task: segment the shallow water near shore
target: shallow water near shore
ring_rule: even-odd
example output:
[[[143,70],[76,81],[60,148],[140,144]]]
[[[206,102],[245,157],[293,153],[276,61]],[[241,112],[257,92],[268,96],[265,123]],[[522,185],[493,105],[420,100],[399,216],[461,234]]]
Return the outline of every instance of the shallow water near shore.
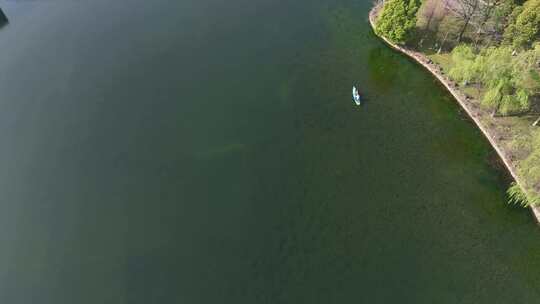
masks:
[[[0,31],[0,138],[4,144],[0,152],[0,237],[4,246],[0,253],[0,303],[13,303],[530,303],[540,300],[540,232],[528,210],[506,205],[504,173],[488,164],[494,152],[473,124],[462,115],[457,104],[426,71],[379,41],[372,33],[367,20],[372,1],[279,1],[271,0],[245,1],[109,1],[99,0],[84,4],[67,1],[16,3],[0,1],[11,23]],[[353,84],[357,84],[366,104],[356,108],[349,95]]]

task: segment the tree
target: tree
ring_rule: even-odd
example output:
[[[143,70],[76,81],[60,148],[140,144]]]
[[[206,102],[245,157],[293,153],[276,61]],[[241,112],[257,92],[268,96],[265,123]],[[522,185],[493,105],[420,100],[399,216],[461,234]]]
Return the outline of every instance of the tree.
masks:
[[[510,44],[515,48],[525,48],[530,47],[537,37],[540,29],[540,0],[528,0],[523,6],[519,6],[515,8],[510,18],[511,20],[504,34],[505,40],[508,44]]]
[[[533,94],[538,94],[540,91],[540,75],[538,71],[538,65],[540,62],[540,44],[535,44],[532,49],[520,52],[514,52],[514,55],[512,59],[514,66],[514,77],[520,82],[522,86]]]
[[[449,14],[450,8],[449,10],[450,5],[449,4],[450,0],[443,0],[443,17],[439,24],[438,31],[441,35],[439,36],[440,42],[441,40],[437,53],[440,54],[444,47],[446,42],[451,34],[459,31],[457,26],[459,21],[453,14]]]
[[[516,65],[516,71],[521,71],[516,74],[521,78],[521,82],[526,89],[533,95],[538,95],[540,92],[540,74],[538,68],[540,61],[540,44],[536,43],[531,50],[524,51],[517,54],[515,59]],[[532,126],[537,126],[540,122],[540,117],[533,122]]]
[[[377,21],[376,28],[377,33],[387,38],[391,41],[400,44],[406,43],[411,37],[412,32],[415,28],[417,19],[416,14],[420,5],[420,0],[387,0],[384,4],[382,12]]]
[[[506,7],[508,3],[514,1],[500,0],[485,0],[481,6],[479,10],[479,22],[478,27],[476,33],[475,42],[474,42],[477,47],[482,33],[487,31],[486,29],[488,21],[497,13]]]
[[[513,12],[516,7],[514,0],[501,0],[499,4],[494,7],[491,18],[491,28],[489,32],[490,39],[501,42],[505,30],[509,23]]]
[[[423,46],[424,40],[429,39],[429,36],[437,32],[439,27],[440,23],[444,17],[443,7],[440,0],[424,0],[417,14],[418,19],[417,26],[423,29],[423,33],[419,42],[417,43],[420,48]]]
[[[450,10],[454,12],[454,14],[462,20],[463,24],[459,32],[457,42],[461,42],[466,31],[474,16],[475,16],[480,5],[480,0],[455,0],[449,4]]]
[[[479,74],[480,74],[477,65],[478,57],[470,46],[462,44],[457,46],[452,52],[452,60],[454,64],[452,68],[449,71],[449,76],[456,81],[466,83],[468,83],[478,78]]]
[[[419,10],[418,15],[419,17],[420,15],[421,20],[425,20],[424,30],[429,31],[433,21],[438,18],[437,14],[439,9],[439,4],[440,4],[438,0],[425,0]]]
[[[529,107],[529,96],[537,91],[538,85],[529,78],[536,72],[535,65],[540,58],[540,47],[514,56],[511,47],[493,47],[482,50],[479,54],[475,54],[473,50],[470,46],[460,45],[453,50],[452,57],[454,65],[448,74],[455,80],[466,83],[473,81],[477,81],[482,83],[486,89],[482,102],[485,106],[492,108],[493,114],[500,113],[504,115],[511,113],[526,111]]]
[[[523,111],[529,108],[529,98],[530,92],[524,84],[522,75],[531,67],[524,64],[526,63],[520,61],[521,57],[514,57],[512,49],[508,47],[502,47],[496,48],[492,47],[484,50],[479,57],[482,59],[477,59],[477,66],[480,72],[480,77],[487,89],[483,99],[483,104],[493,108],[493,114],[499,112],[505,115],[514,112]]]

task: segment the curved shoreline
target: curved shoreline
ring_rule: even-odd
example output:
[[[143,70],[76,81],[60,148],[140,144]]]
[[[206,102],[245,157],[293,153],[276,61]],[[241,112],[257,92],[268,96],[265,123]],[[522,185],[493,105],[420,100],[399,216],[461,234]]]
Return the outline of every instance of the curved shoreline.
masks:
[[[442,74],[439,66],[433,63],[427,56],[422,53],[399,46],[393,43],[384,37],[375,33],[375,20],[383,4],[379,4],[372,8],[369,13],[369,22],[376,36],[380,38],[388,45],[392,48],[406,55],[429,71],[451,94],[477,126],[482,132],[502,160],[505,166],[513,178],[520,187],[524,190],[523,183],[516,171],[516,167],[507,153],[501,146],[491,130],[480,121],[480,118],[486,115],[479,110],[477,105],[470,102],[466,95],[459,90],[449,78]],[[540,224],[540,206],[531,206],[530,208],[538,224]]]

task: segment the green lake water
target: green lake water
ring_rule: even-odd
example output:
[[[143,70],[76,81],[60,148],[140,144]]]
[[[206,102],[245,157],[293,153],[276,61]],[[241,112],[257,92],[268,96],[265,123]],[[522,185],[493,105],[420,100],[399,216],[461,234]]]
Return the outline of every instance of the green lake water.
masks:
[[[493,167],[494,151],[453,100],[427,72],[380,42],[372,33],[367,20],[371,0],[257,0],[5,1],[0,1],[11,23],[0,30],[0,279],[0,304],[127,303],[427,303],[540,303],[540,232],[528,210],[506,205],[505,189],[508,183],[503,170]],[[367,100],[363,106],[355,107],[349,94],[356,83]]]

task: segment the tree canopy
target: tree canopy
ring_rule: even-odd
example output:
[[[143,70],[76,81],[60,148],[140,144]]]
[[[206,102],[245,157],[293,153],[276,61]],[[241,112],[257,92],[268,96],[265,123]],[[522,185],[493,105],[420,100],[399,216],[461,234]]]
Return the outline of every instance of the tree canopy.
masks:
[[[474,52],[472,47],[463,44],[456,47],[452,52],[452,60],[454,64],[452,68],[450,69],[449,74],[453,79],[460,82],[467,83],[471,82],[475,80],[479,77],[480,73],[477,66],[477,56]]]
[[[514,48],[525,48],[531,46],[536,39],[539,33],[540,21],[540,0],[530,0],[525,2],[523,6],[519,6],[515,8],[510,17],[510,21],[504,35],[506,42],[511,44]]]
[[[417,20],[416,14],[420,6],[420,0],[387,0],[384,5],[383,9],[380,16],[377,21],[376,27],[376,31],[393,42],[401,44],[407,42],[415,28]]]
[[[534,79],[537,74],[535,65],[540,59],[540,47],[524,52],[514,56],[511,47],[492,47],[481,50],[477,55],[471,46],[465,45],[459,45],[452,52],[453,65],[448,74],[455,80],[466,83],[475,81],[480,83],[485,87],[486,91],[482,100],[483,104],[502,114],[506,114],[523,111],[529,109],[529,96],[536,92],[538,84]]]

